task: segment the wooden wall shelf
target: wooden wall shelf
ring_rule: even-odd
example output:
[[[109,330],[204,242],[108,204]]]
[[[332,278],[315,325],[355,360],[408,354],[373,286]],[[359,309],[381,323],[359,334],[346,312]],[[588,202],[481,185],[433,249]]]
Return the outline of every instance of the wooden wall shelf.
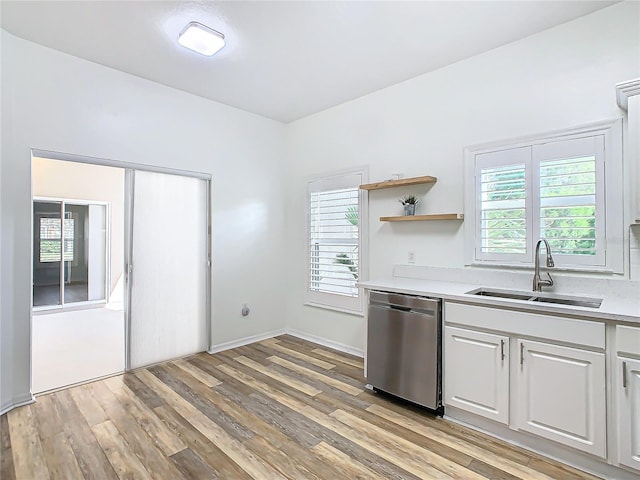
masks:
[[[435,183],[437,182],[437,178],[430,176],[423,176],[419,177],[415,177],[403,179],[386,181],[374,183],[360,185],[359,189],[366,190],[376,190],[397,187],[409,186],[413,185]]]
[[[425,221],[442,220],[464,220],[464,215],[460,213],[450,213],[448,214],[433,214],[423,215],[401,216],[396,216],[380,217],[380,221],[393,222]]]

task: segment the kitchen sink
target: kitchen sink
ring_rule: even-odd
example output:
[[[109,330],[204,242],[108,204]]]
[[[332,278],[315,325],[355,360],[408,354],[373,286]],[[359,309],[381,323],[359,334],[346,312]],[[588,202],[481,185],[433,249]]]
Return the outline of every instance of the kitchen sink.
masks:
[[[536,297],[529,300],[531,301],[549,303],[559,304],[592,308],[600,308],[603,299],[592,298],[584,297],[586,298],[552,297]]]
[[[479,288],[465,293],[472,295],[507,299],[518,300],[522,300],[532,302],[557,304],[593,308],[599,308],[603,300],[598,298],[571,296],[567,296],[551,294],[546,294],[539,292],[532,292],[495,289]]]
[[[481,296],[485,296],[502,298],[522,300],[529,300],[533,296],[533,292],[524,292],[506,291],[498,290],[479,289],[466,293]]]

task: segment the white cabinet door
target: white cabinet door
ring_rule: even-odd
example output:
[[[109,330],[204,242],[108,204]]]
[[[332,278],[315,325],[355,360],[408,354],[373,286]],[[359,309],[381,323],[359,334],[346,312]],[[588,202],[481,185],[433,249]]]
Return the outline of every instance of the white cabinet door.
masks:
[[[627,137],[626,158],[630,160],[633,178],[633,185],[635,192],[635,221],[640,223],[640,132],[640,95],[635,95],[628,99]]]
[[[619,421],[618,430],[619,463],[626,466],[640,470],[640,361],[618,356],[617,361],[617,379],[618,417]]]
[[[478,332],[446,326],[444,330],[444,405],[452,406],[507,424],[509,419],[508,413],[509,397],[509,337]]]
[[[513,424],[517,429],[535,434],[598,456],[602,458],[606,458],[606,440],[605,355],[601,353],[519,339],[517,344],[519,357],[514,363],[517,381],[516,391],[518,405]]]

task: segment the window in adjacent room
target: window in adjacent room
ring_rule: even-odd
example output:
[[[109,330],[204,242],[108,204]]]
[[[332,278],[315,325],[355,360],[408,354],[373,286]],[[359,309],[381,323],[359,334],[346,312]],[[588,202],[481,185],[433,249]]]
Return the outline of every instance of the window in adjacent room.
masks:
[[[359,313],[362,312],[361,290],[355,285],[362,276],[363,241],[365,218],[363,211],[363,196],[358,186],[364,182],[364,171],[348,173],[319,178],[309,182],[307,195],[308,237],[308,303]]]
[[[40,217],[40,263],[51,262],[59,262],[62,248],[62,241],[61,220],[57,218]],[[64,261],[74,261],[74,218],[64,218]]]
[[[467,222],[465,228],[467,263],[491,265],[532,265],[534,244],[541,237],[549,241],[557,268],[622,272],[623,252],[621,246],[623,215],[621,141],[619,121],[523,142],[508,144],[487,148],[475,148],[466,150]]]

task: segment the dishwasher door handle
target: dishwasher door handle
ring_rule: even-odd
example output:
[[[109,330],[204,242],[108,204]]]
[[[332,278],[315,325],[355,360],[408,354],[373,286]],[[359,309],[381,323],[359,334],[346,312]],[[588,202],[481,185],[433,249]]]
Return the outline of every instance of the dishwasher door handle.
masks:
[[[435,318],[438,314],[436,310],[421,310],[407,306],[398,305],[392,304],[371,304],[369,308],[390,311],[396,311],[413,314],[422,315],[431,318]]]
[[[411,307],[395,305],[389,305],[388,307],[393,310],[397,310],[405,312],[410,312],[412,311]]]

